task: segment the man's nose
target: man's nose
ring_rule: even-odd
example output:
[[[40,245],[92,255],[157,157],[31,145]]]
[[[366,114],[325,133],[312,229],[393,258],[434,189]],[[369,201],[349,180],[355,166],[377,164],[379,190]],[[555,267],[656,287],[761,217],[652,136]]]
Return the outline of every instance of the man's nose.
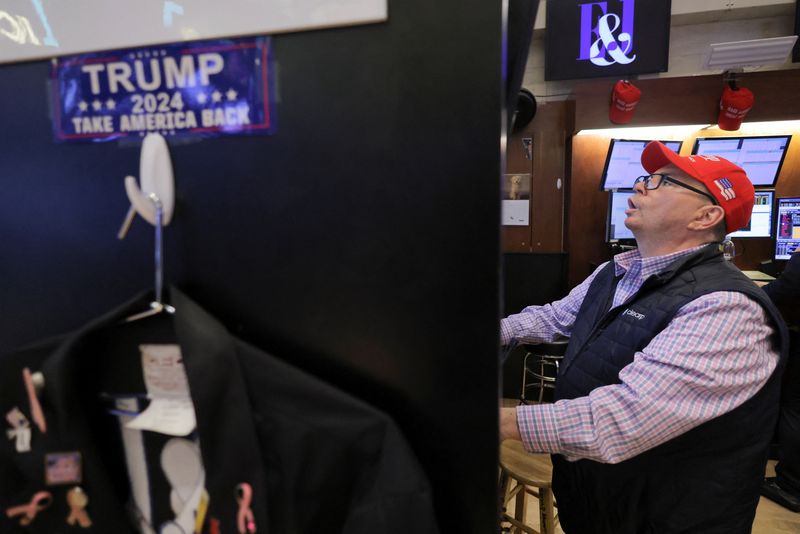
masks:
[[[634,184],[634,191],[640,194],[645,195],[647,190],[645,186],[645,182],[641,181]]]

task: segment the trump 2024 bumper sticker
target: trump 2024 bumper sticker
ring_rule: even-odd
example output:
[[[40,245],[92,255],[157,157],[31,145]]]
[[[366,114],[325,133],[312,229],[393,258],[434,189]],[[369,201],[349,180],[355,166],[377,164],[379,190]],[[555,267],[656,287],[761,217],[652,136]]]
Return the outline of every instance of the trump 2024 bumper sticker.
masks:
[[[226,134],[270,134],[275,130],[271,103],[270,38],[259,38],[173,44],[96,53],[62,58],[54,61],[52,75],[54,101],[54,128],[57,141],[99,141],[128,137],[142,137],[149,133],[159,133],[165,136],[210,136]]]

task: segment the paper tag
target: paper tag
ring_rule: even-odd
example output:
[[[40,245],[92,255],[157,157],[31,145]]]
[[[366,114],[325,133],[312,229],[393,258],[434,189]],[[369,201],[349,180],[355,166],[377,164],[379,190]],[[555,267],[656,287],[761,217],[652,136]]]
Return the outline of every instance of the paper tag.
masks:
[[[125,425],[128,429],[147,430],[173,436],[185,436],[192,432],[196,425],[195,413],[191,399],[187,397],[183,398],[153,398],[147,409]]]
[[[144,379],[150,403],[148,407],[134,419],[124,424],[127,429],[147,430],[173,436],[185,436],[192,432],[196,425],[196,418],[189,391],[188,381],[182,361],[181,351],[178,345],[162,345],[150,344],[140,346]]]
[[[174,396],[179,397],[189,397],[189,388],[188,381],[182,361],[181,349],[177,344],[165,345],[148,344],[139,346],[141,353],[144,378],[148,394],[152,397]]]

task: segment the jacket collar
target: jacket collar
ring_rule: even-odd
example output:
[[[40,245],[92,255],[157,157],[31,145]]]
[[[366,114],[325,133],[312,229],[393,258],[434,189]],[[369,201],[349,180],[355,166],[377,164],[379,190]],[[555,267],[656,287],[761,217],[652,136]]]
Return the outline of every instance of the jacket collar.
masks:
[[[210,496],[207,520],[212,516],[227,525],[235,526],[237,513],[236,486],[245,481],[253,487],[252,510],[257,524],[267,525],[266,495],[267,482],[247,389],[237,356],[234,340],[221,324],[180,291],[171,288],[168,301],[177,309],[171,321],[181,350],[197,421],[197,429],[206,475],[206,488]],[[67,337],[42,366],[45,382],[43,398],[55,416],[51,431],[82,450],[87,481],[93,485],[95,509],[110,509],[120,507],[113,500],[112,484],[99,463],[99,454],[91,438],[91,426],[80,401],[77,363],[88,337],[120,322],[132,314],[146,309],[152,299],[150,291],[140,295]]]
[[[716,262],[723,261],[722,254],[718,243],[709,243],[693,253],[678,258],[659,273],[652,276],[648,279],[649,283],[663,284],[668,282],[684,270],[706,262]]]

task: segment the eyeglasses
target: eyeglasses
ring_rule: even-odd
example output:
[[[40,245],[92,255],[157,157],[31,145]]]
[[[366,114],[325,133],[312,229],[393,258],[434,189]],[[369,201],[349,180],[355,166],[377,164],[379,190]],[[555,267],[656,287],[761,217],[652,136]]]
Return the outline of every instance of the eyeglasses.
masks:
[[[718,201],[711,195],[699,189],[679,181],[666,174],[652,174],[648,175],[640,176],[634,181],[634,186],[639,183],[643,183],[646,190],[653,190],[659,188],[663,183],[668,182],[684,188],[706,197],[715,205],[719,205]]]

